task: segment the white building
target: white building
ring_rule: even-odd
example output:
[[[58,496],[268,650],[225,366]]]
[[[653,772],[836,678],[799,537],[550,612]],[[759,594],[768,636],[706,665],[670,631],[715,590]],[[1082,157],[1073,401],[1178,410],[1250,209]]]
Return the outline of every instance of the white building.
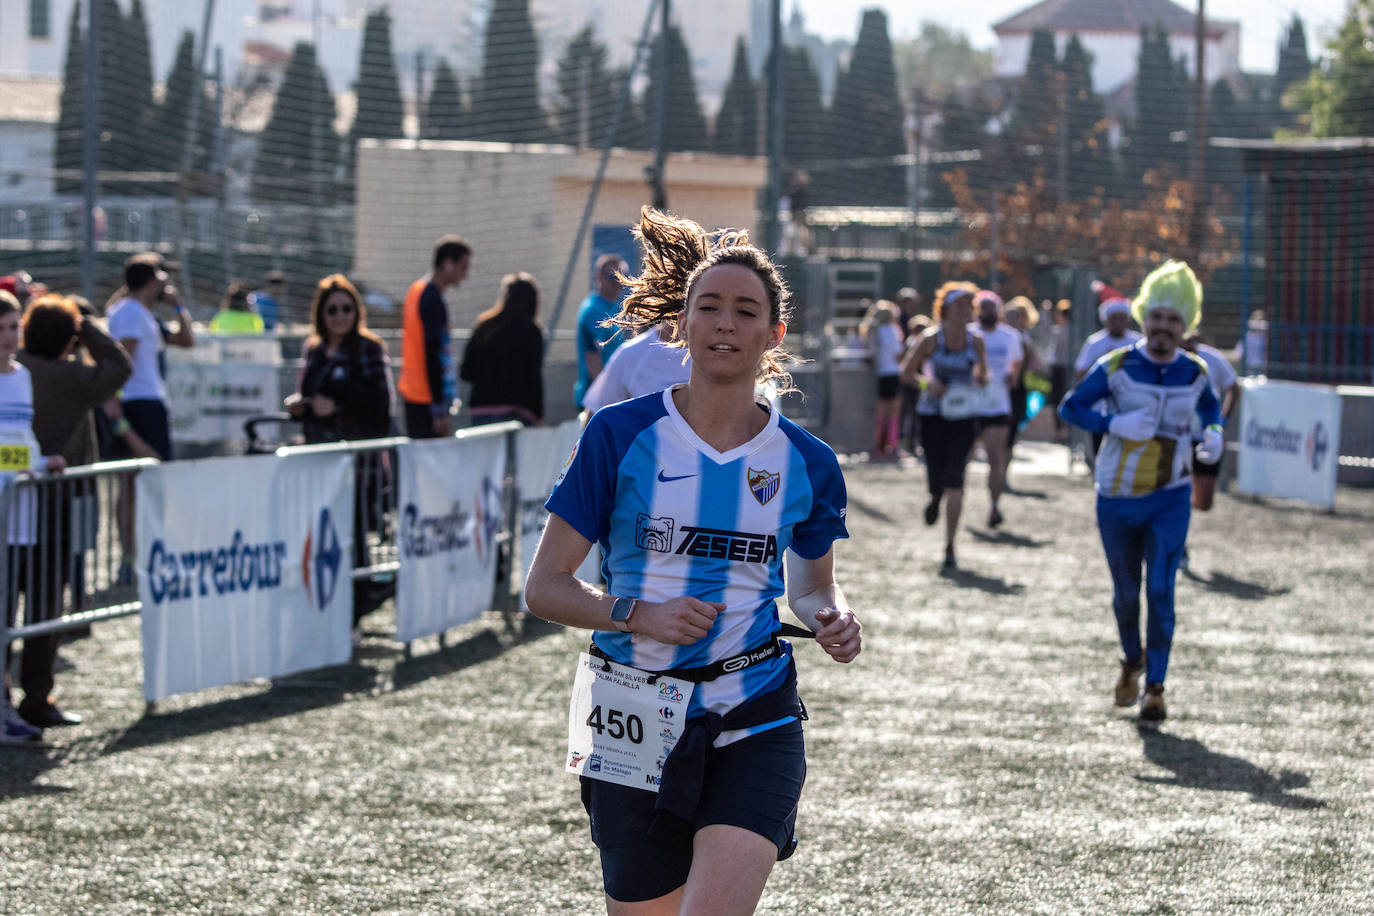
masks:
[[[5,139],[0,145],[0,202],[23,202],[47,199],[54,193],[55,184],[52,172],[55,140],[55,130],[61,86],[58,79],[51,77],[0,77],[0,135]]]
[[[1196,74],[1196,13],[1168,0],[1042,0],[993,25],[998,40],[997,75],[1015,78],[1025,73],[1034,31],[1044,29],[1052,32],[1059,55],[1075,33],[1092,58],[1093,90],[1106,96],[1134,79],[1138,62],[1141,29],[1162,26],[1168,35],[1172,58],[1184,58],[1191,73]],[[1208,20],[1204,71],[1208,83],[1239,72],[1240,23],[1234,21]]]

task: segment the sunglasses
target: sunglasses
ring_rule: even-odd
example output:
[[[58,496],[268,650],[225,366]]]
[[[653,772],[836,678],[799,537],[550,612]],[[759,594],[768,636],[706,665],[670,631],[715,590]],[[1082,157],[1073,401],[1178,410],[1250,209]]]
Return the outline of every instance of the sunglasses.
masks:
[[[352,305],[341,305],[337,306],[327,306],[324,310],[325,316],[333,316],[339,314],[349,315],[353,314],[355,310]]]

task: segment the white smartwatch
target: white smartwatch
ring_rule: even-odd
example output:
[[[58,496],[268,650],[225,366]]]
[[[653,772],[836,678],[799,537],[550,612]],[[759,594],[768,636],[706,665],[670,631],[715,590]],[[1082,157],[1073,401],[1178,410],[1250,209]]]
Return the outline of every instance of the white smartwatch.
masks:
[[[621,632],[626,633],[631,633],[628,622],[634,610],[637,599],[623,595],[622,597],[616,597],[611,610],[610,619],[615,628]]]

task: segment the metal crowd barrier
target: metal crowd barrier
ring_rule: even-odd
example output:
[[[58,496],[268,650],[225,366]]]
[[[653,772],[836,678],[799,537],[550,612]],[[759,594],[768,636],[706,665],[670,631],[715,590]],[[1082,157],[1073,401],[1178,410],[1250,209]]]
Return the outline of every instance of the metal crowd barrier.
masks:
[[[156,459],[141,459],[85,465],[54,475],[19,475],[0,480],[0,529],[8,532],[8,549],[0,552],[0,581],[4,582],[8,614],[0,618],[0,646],[25,638],[85,629],[93,623],[137,614],[141,611],[136,572],[137,560],[133,524],[135,479],[143,469],[158,466]],[[276,455],[304,452],[342,452],[355,456],[354,567],[355,600],[367,603],[369,612],[393,597],[400,560],[398,511],[398,446],[411,441],[404,437],[280,448]],[[495,540],[500,553],[496,593],[491,610],[501,612],[507,630],[515,626],[520,601],[512,577],[516,568],[513,556],[519,522],[514,464],[518,423],[508,422],[458,431],[457,438],[503,436],[507,445],[501,495],[504,516]],[[441,648],[447,646],[442,632],[439,637]]]

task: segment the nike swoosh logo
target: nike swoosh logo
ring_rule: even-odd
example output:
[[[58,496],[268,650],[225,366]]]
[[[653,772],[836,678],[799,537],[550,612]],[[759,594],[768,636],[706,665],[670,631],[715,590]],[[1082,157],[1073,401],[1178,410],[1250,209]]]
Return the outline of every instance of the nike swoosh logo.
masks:
[[[675,476],[666,476],[663,470],[659,470],[657,477],[658,481],[664,483],[695,477],[697,474],[691,474]]]

